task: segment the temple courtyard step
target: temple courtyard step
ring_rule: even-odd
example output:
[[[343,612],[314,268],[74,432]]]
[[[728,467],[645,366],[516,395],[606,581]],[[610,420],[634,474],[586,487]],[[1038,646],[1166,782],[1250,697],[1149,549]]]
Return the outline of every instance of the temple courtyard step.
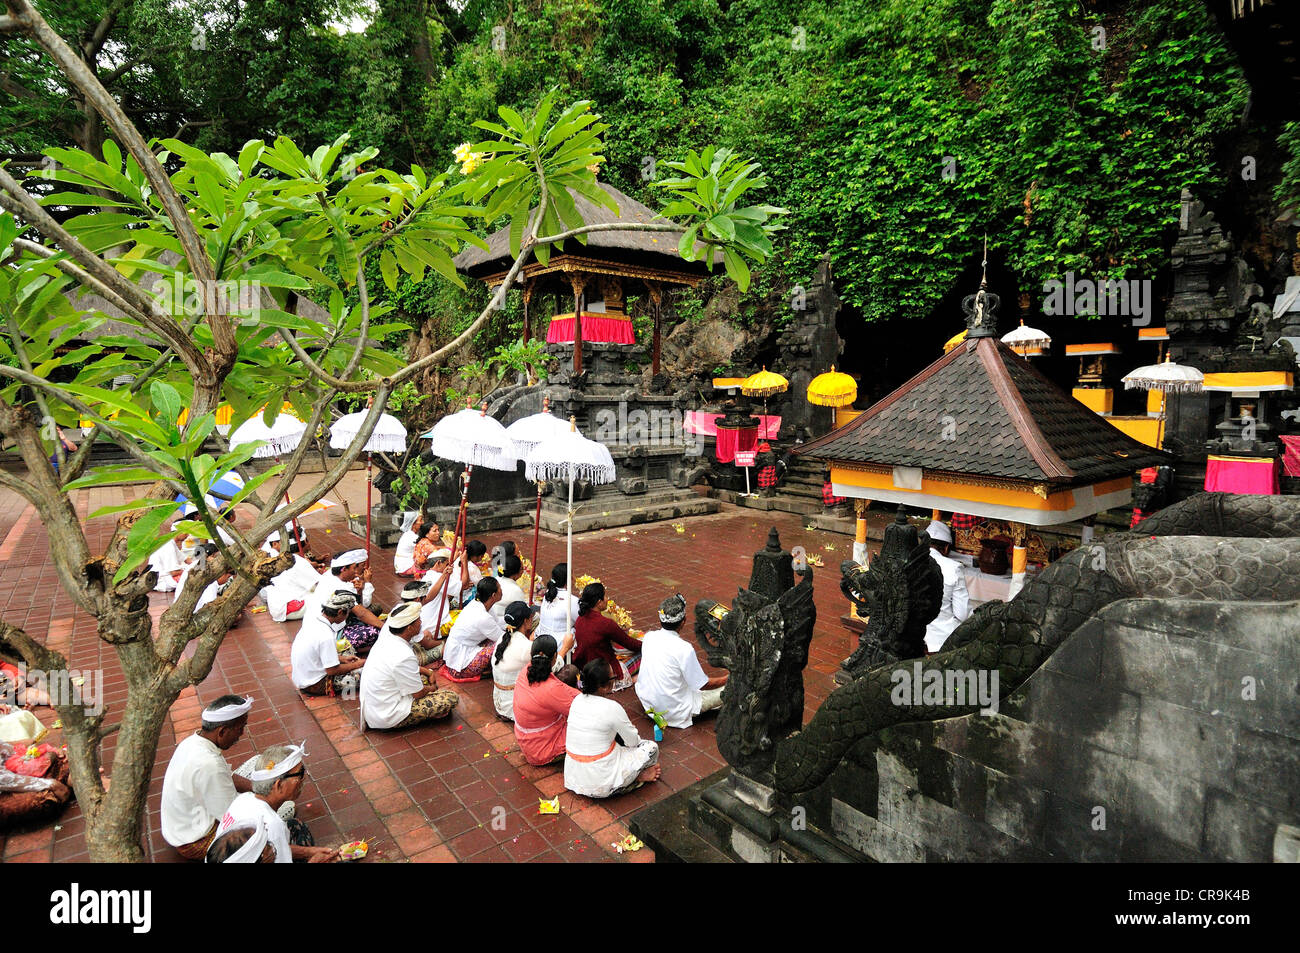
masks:
[[[703,778],[679,792],[681,796],[667,799],[644,809],[634,816],[629,826],[629,831],[654,851],[656,863],[735,863],[731,857],[690,829],[690,802],[729,773],[728,767]]]
[[[677,490],[625,496],[599,496],[577,505],[572,527],[575,533],[718,513],[722,509],[717,500],[697,494],[690,490]],[[552,505],[544,505],[541,518],[541,527],[550,532],[565,533],[564,510]]]

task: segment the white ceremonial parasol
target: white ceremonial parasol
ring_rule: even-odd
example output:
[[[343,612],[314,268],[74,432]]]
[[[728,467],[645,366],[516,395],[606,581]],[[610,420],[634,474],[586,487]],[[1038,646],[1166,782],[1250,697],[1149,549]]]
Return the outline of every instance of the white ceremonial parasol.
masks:
[[[485,403],[480,409],[469,408],[441,419],[421,438],[431,440],[430,449],[435,455],[459,462],[469,467],[480,466],[509,472],[515,470],[520,456],[519,450],[498,420],[487,415]]]
[[[1131,372],[1123,378],[1126,389],[1160,390],[1165,393],[1199,393],[1203,388],[1204,374],[1198,369],[1168,359],[1162,363],[1140,367]]]
[[[479,466],[511,472],[516,469],[519,457],[518,450],[499,421],[487,414],[485,401],[479,409],[467,408],[442,419],[420,438],[431,440],[431,450],[435,455],[464,464],[461,497],[450,556],[453,568],[459,542],[466,532],[468,494],[473,466]],[[443,610],[449,601],[442,597],[439,601],[439,610],[434,630],[440,631]]]
[[[525,458],[540,444],[557,437],[569,430],[569,423],[549,412],[549,396],[543,400],[543,411],[519,419],[505,428],[505,432]],[[532,576],[528,591],[528,600],[531,607],[536,586],[537,562],[543,482],[537,480],[534,543],[532,554]]]
[[[1200,370],[1190,366],[1178,364],[1167,356],[1165,362],[1139,367],[1122,378],[1126,389],[1160,390],[1166,397],[1161,403],[1156,448],[1162,447],[1167,395],[1171,393],[1197,393],[1203,391],[1204,375]]]
[[[372,452],[401,453],[406,450],[407,431],[396,417],[386,414],[381,414],[363,449],[367,457],[366,552],[369,560],[371,548],[371,505],[373,481],[372,464]],[[343,450],[349,447],[360,433],[365,419],[369,413],[368,409],[343,416],[330,427],[330,448]]]
[[[1040,356],[1040,352],[1051,346],[1051,337],[1044,332],[1032,327],[1025,326],[1022,318],[1019,326],[1001,337],[1001,342],[1009,346],[1023,357]]]
[[[568,481],[568,499],[566,556],[569,580],[576,579],[572,555],[572,526],[574,514],[573,496],[575,479],[583,479],[595,484],[606,484],[615,481],[616,468],[608,448],[603,444],[583,437],[577,430],[575,420],[570,418],[569,427],[560,435],[538,445],[526,459],[525,477],[535,481],[563,479]],[[566,631],[572,631],[572,620],[569,616],[570,601],[566,600]]]
[[[290,413],[280,413],[268,427],[260,413],[230,432],[228,439],[231,449],[253,442],[264,441],[265,445],[254,450],[253,457],[258,458],[276,457],[293,452],[301,441],[306,431],[306,424]]]
[[[258,441],[264,441],[264,445],[253,450],[253,457],[259,459],[273,457],[278,463],[280,455],[291,454],[298,446],[306,434],[306,424],[291,413],[279,413],[270,425],[266,424],[260,412],[229,433],[228,440],[231,449]],[[306,554],[304,544],[296,518],[290,522],[301,553]]]

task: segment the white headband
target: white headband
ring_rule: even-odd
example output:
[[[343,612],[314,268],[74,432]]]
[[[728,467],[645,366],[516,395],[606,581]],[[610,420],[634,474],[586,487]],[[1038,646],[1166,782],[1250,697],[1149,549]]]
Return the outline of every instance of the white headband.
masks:
[[[331,568],[341,568],[366,561],[367,558],[365,549],[357,549],[345,552],[334,558],[331,563]]]
[[[202,720],[211,723],[225,723],[234,721],[249,713],[254,700],[253,696],[247,696],[240,704],[230,704],[217,708],[208,707],[202,711]]]
[[[264,824],[257,821],[247,821],[238,824],[223,832],[221,836],[240,830],[250,830],[250,835],[244,844],[222,862],[227,863],[255,863],[260,857],[268,842],[268,833]]]
[[[273,781],[283,776],[302,763],[305,752],[305,739],[301,745],[287,745],[289,753],[284,759],[278,762],[273,762],[266,767],[252,772],[249,777],[252,782]]]

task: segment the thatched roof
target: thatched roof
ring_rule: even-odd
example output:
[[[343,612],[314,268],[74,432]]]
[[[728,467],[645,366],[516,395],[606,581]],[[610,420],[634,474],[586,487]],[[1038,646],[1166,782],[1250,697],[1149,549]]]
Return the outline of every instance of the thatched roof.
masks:
[[[617,263],[668,270],[695,277],[709,274],[704,260],[686,262],[678,253],[677,248],[684,228],[672,231],[659,232],[614,230],[588,234],[586,246],[574,239],[567,240],[556,254],[570,254]],[[665,224],[670,222],[607,183],[599,182],[599,187],[615,200],[619,210],[617,214],[570,190],[576,208],[584,223],[589,225],[618,223]],[[509,251],[509,227],[504,227],[488,237],[488,251],[471,246],[457,255],[453,262],[459,271],[475,278],[485,278],[507,271],[513,259]],[[715,265],[723,260],[721,254],[715,253]],[[530,226],[536,215],[535,209],[529,220]]]

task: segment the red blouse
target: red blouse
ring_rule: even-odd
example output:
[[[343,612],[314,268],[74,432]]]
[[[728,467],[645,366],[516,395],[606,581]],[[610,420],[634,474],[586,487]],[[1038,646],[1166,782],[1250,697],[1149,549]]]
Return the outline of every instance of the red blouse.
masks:
[[[584,615],[580,615],[574,622],[576,641],[572,662],[580,669],[588,662],[598,658],[608,661],[614,681],[624,678],[625,674],[612,646],[616,643],[639,654],[643,645],[610,619],[593,609]]]

